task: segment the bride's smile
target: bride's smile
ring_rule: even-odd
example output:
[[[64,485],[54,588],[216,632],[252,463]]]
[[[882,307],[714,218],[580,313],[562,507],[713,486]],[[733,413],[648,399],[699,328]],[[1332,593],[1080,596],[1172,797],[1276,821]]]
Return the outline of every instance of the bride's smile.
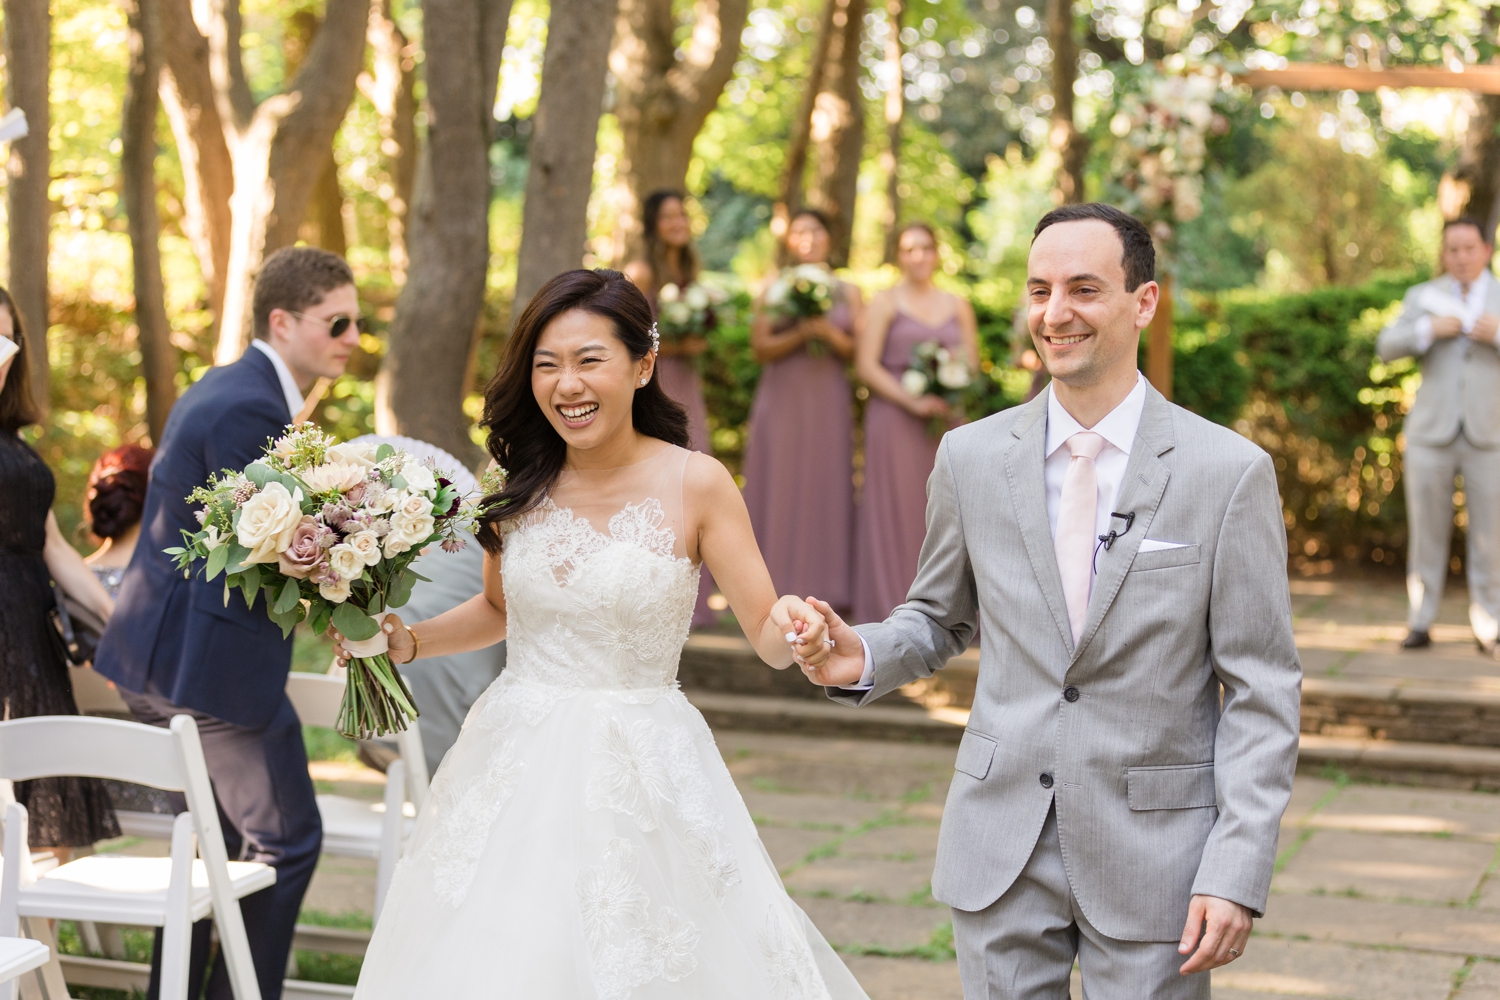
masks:
[[[651,379],[655,359],[654,352],[635,360],[608,318],[578,308],[560,314],[543,329],[532,353],[531,387],[538,405],[575,457],[607,467],[625,457],[619,453],[638,443],[631,426],[635,391]]]

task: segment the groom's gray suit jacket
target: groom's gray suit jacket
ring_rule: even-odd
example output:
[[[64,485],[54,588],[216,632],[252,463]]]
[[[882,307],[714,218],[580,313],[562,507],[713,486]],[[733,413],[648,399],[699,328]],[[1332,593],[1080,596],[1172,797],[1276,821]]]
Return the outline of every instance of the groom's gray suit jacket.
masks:
[[[1263,913],[1272,874],[1279,824],[1290,794],[1298,742],[1301,670],[1293,639],[1286,569],[1285,531],[1272,460],[1249,441],[1169,403],[1150,388],[1115,509],[1136,514],[1132,528],[1098,556],[1098,571],[1081,640],[1074,648],[1049,525],[1043,473],[1047,395],[945,435],[928,486],[927,532],[909,599],[883,623],[858,627],[875,663],[872,691],[829,690],[834,699],[860,706],[943,667],[982,628],[981,662],[973,709],[960,746],[944,815],[932,887],[934,897],[964,911],[984,910],[1008,889],[1027,862],[1052,802],[1070,884],[1089,922],[1110,938],[1139,941],[1173,941],[1181,934],[1191,894],[1208,893]],[[1186,545],[1141,553],[1144,538]]]

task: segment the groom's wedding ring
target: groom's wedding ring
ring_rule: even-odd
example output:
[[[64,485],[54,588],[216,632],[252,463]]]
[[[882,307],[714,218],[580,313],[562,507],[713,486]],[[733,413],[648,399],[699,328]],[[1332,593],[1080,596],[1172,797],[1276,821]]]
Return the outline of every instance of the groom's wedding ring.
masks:
[[[1242,954],[1240,951],[1232,947],[1228,949],[1229,954],[1234,957],[1238,957]]]

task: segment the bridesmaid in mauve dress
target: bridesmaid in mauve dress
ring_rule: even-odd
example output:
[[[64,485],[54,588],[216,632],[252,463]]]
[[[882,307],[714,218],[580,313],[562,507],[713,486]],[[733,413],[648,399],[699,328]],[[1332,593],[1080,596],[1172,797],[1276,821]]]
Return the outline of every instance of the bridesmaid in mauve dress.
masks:
[[[764,367],[753,405],[744,467],[745,497],[757,539],[778,592],[818,597],[844,613],[853,602],[850,582],[853,533],[853,435],[852,390],[845,373],[864,308],[857,287],[840,282],[837,301],[824,317],[777,323],[761,309],[751,330],[752,349]],[[826,264],[831,240],[825,219],[815,211],[802,208],[789,221],[786,244],[796,264]]]
[[[630,262],[623,270],[627,277],[643,291],[656,314],[660,289],[669,282],[681,289],[696,281],[701,267],[692,240],[691,228],[682,191],[658,190],[646,197],[642,210],[644,258]],[[656,368],[658,380],[667,395],[686,409],[689,420],[689,448],[712,455],[705,400],[694,359],[709,348],[704,337],[686,337],[674,342],[662,341]],[[715,588],[710,572],[703,568],[692,625],[698,627],[715,624],[718,618],[707,603]]]
[[[934,465],[939,439],[930,429],[933,418],[949,418],[948,404],[938,395],[913,396],[904,391],[899,380],[909,366],[914,345],[932,340],[965,358],[977,373],[978,341],[974,312],[966,300],[934,288],[931,280],[939,259],[933,231],[923,223],[912,223],[901,230],[897,257],[904,276],[900,284],[875,296],[856,347],[856,371],[871,391],[865,415],[865,479],[858,515],[854,565],[854,616],[860,622],[882,621],[905,599],[915,576],[925,531],[926,483]]]

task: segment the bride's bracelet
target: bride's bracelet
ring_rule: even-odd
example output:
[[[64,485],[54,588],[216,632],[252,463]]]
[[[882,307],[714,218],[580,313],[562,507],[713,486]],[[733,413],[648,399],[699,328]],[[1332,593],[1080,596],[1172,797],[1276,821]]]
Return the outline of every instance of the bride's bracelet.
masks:
[[[410,658],[403,665],[412,663],[419,655],[421,640],[412,629],[409,625],[403,625],[413,643],[413,650]]]

